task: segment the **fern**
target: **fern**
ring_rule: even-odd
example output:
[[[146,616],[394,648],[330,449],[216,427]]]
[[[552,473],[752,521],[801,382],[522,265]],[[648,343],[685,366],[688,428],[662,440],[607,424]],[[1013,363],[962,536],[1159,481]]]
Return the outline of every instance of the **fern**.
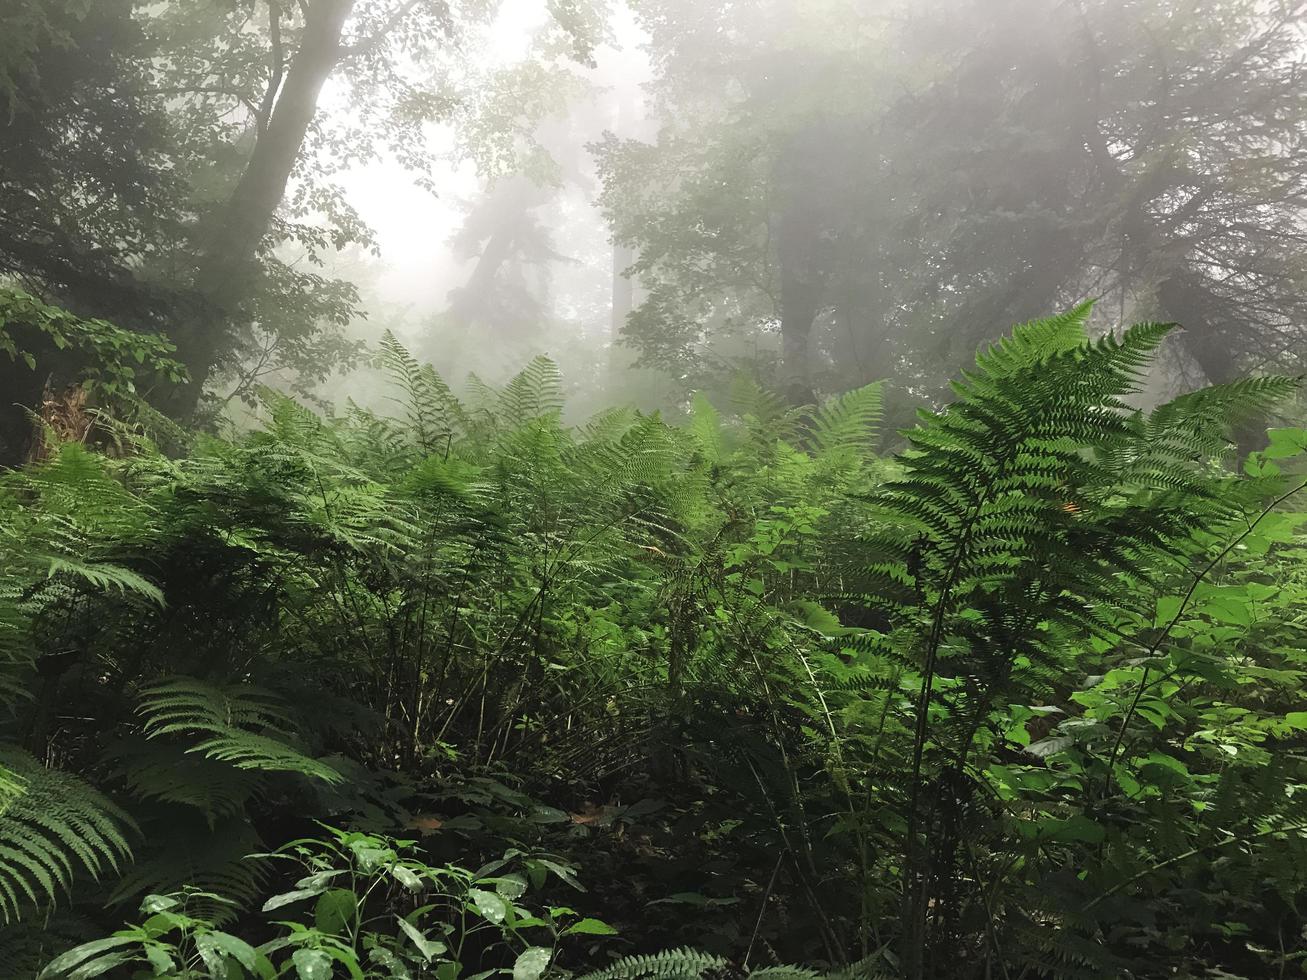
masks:
[[[624,957],[603,969],[582,975],[577,980],[699,980],[707,976],[735,975],[750,980],[874,980],[886,976],[873,968],[879,956],[873,955],[837,970],[825,972],[789,965],[773,965],[750,970],[739,970],[725,958],[687,948],[665,950],[654,954],[643,954]]]
[[[44,913],[39,919],[14,922],[0,927],[0,976],[17,980],[29,980],[39,974],[43,966],[60,951],[99,936],[100,924],[91,919],[63,910]]]
[[[742,421],[749,440],[757,444],[769,444],[777,440],[797,442],[802,428],[803,409],[791,406],[781,394],[766,388],[747,375],[739,374],[733,379],[730,394],[732,408]]]
[[[428,453],[440,448],[457,433],[468,429],[468,419],[466,409],[444,381],[429,365],[420,364],[396,339],[390,332],[386,330],[381,341],[381,362],[403,393],[403,402],[410,427],[421,450]]]
[[[644,954],[625,957],[603,969],[582,975],[578,980],[699,980],[707,971],[723,969],[728,963],[724,958],[686,948],[661,951],[655,954]]]
[[[1246,419],[1263,415],[1292,395],[1299,384],[1294,379],[1273,376],[1249,378],[1203,388],[1182,395],[1154,409],[1147,418],[1145,437],[1150,445],[1175,451],[1189,458],[1196,454],[1214,457],[1227,449],[1230,430]]]
[[[248,800],[260,791],[260,778],[258,772],[249,767],[237,768],[220,759],[210,758],[188,750],[187,745],[168,739],[157,739],[150,741],[129,741],[114,747],[109,754],[116,764],[112,775],[123,780],[128,789],[139,799],[181,804],[198,810],[212,827],[219,819],[240,814]]]
[[[98,589],[106,590],[114,589],[123,594],[134,594],[153,602],[160,606],[164,606],[164,597],[159,588],[140,575],[126,568],[108,563],[89,563],[58,556],[50,556],[48,578],[64,575],[85,582]]]
[[[976,360],[977,370],[983,374],[994,376],[1008,376],[1083,346],[1087,340],[1086,326],[1094,304],[1087,300],[1068,311],[1053,317],[1033,321],[1014,327],[1010,335],[1000,339],[978,354]]]
[[[168,735],[199,735],[201,740],[186,750],[240,769],[270,772],[290,772],[332,783],[339,782],[343,777],[335,769],[294,749],[284,739],[289,722],[277,698],[255,688],[241,685],[215,685],[186,678],[162,682],[142,691],[138,713],[144,717],[143,730],[150,739]]]
[[[499,411],[502,418],[512,425],[518,425],[527,421],[561,413],[563,403],[561,377],[556,364],[547,357],[537,356],[510,381],[499,395]]]
[[[111,905],[121,905],[145,895],[166,893],[189,887],[224,897],[222,902],[195,899],[194,913],[219,925],[231,921],[239,911],[255,905],[269,878],[267,864],[250,856],[266,849],[244,815],[220,819],[211,825],[186,814],[170,813],[144,826],[143,830],[153,843],[150,856],[134,863],[116,884],[106,901]]]
[[[819,454],[830,457],[834,456],[864,458],[871,456],[873,441],[882,412],[883,394],[882,384],[874,383],[831,398],[816,412],[809,429],[808,438]]]
[[[0,746],[0,772],[4,772],[9,791],[0,811],[0,915],[7,922],[19,917],[24,907],[53,903],[61,891],[70,891],[75,873],[80,869],[97,878],[106,871],[116,871],[132,856],[127,837],[133,826],[131,819],[109,800],[72,774],[44,768],[28,754],[12,746]]]
[[[725,448],[720,415],[708,399],[701,393],[696,393],[692,402],[692,411],[689,430],[708,464],[716,465],[724,458]]]
[[[955,780],[982,722],[1010,691],[1029,699],[1048,697],[1080,653],[1071,637],[1111,634],[1110,611],[1130,607],[1138,585],[1125,573],[1185,550],[1196,530],[1220,528],[1239,513],[1220,480],[1203,471],[1200,460],[1232,413],[1264,404],[1287,391],[1289,382],[1270,379],[1165,406],[1143,424],[1124,400],[1137,390],[1149,359],[1170,328],[1148,323],[1091,342],[1082,338],[1087,306],[1062,317],[1025,325],[978,357],[976,368],[954,385],[958,400],[906,434],[910,447],[898,460],[904,474],[872,496],[882,528],[871,536],[866,578],[881,594],[868,600],[895,618],[898,644],[915,652],[919,681],[908,789],[906,850],[910,895],[904,914],[908,950],[928,951],[926,908],[932,888],[959,873],[928,857],[917,834],[938,818],[926,788],[928,780]],[[906,972],[921,976],[919,961]],[[945,721],[930,725],[937,710]]]

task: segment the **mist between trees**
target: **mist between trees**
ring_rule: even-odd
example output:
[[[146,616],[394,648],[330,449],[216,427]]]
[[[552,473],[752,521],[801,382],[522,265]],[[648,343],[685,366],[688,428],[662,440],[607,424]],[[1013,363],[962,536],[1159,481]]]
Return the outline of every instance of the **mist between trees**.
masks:
[[[0,976],[468,980],[791,980],[1297,977],[1307,972],[1307,530],[1307,439],[1300,382],[1307,356],[1307,1],[1264,0],[0,0]]]

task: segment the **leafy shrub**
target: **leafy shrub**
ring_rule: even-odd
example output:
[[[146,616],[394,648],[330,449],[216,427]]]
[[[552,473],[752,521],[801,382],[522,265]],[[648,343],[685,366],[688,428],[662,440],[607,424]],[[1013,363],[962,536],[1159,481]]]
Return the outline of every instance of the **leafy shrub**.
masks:
[[[1304,834],[1304,516],[1294,511],[1307,435],[1284,427],[1237,472],[1228,467],[1230,426],[1293,395],[1293,381],[1263,377],[1194,392],[1145,413],[1129,403],[1167,328],[1149,324],[1090,341],[1085,309],[1018,328],[960,381],[952,405],[924,415],[893,460],[872,454],[881,394],[874,386],[801,411],[744,382],[729,413],[696,398],[682,425],[618,408],[572,429],[561,422],[558,372],[538,359],[501,392],[477,385],[465,399],[390,340],[382,353],[400,392],[399,420],[356,408],[325,417],[269,393],[261,429],[227,441],[204,437],[178,459],[144,445],[113,459],[75,445],[0,479],[0,691],[7,691],[6,758],[43,760],[9,766],[0,800],[20,800],[30,778],[61,772],[123,837],[62,862],[48,885],[25,864],[1,863],[12,915],[50,917],[54,895],[92,941],[145,895],[188,921],[157,937],[129,930],[83,957],[143,956],[156,939],[178,969],[213,970],[196,937],[231,935],[284,969],[390,970],[461,980],[483,969],[509,969],[535,944],[520,972],[780,970],[779,962],[913,977],[1265,975],[1303,960]],[[395,875],[410,869],[435,904],[408,924],[445,948],[428,962],[399,920],[423,906]],[[255,910],[291,860],[300,863],[285,920]],[[521,875],[542,905],[519,913],[496,879]],[[135,857],[117,881],[96,885],[126,853]],[[358,912],[323,930],[316,910]],[[353,842],[387,854],[364,868]],[[472,889],[501,899],[469,912]],[[343,829],[315,843],[315,819]]]
[[[562,936],[608,932],[604,923],[578,917],[566,908],[550,908],[537,915],[520,905],[532,879],[540,881],[552,863],[514,852],[475,873],[453,866],[432,867],[414,856],[413,842],[327,828],[327,836],[293,841],[273,853],[249,858],[290,861],[302,873],[291,890],[267,898],[261,910],[277,934],[255,947],[193,909],[230,901],[223,896],[187,890],[172,895],[148,895],[141,904],[142,922],[60,954],[41,972],[41,978],[91,978],[122,968],[141,966],[140,976],[223,979],[249,976],[270,979],[292,971],[303,980],[330,977],[338,967],[352,977],[441,978],[461,975],[462,959],[508,959],[515,980],[537,980],[549,966]]]

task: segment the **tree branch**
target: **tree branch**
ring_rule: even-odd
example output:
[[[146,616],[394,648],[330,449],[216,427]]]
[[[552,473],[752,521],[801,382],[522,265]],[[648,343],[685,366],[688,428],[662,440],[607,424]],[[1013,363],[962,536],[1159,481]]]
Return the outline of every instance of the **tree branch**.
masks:
[[[386,19],[378,29],[368,36],[342,48],[340,54],[341,60],[365,55],[376,49],[404,20],[419,4],[427,0],[404,0]]]
[[[266,132],[284,76],[285,63],[281,31],[281,10],[279,0],[269,0],[270,68],[269,84],[256,115],[258,131],[260,135]]]

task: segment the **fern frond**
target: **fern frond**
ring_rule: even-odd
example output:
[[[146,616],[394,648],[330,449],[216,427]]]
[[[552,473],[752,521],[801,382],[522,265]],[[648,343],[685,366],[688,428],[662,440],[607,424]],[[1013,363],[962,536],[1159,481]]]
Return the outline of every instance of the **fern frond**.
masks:
[[[887,971],[876,968],[886,961],[879,951],[841,968],[832,971],[825,974],[825,980],[889,980],[891,974]]]
[[[267,849],[243,813],[221,820],[211,827],[196,816],[171,807],[169,812],[146,824],[144,830],[151,843],[149,858],[136,862],[118,882],[106,901],[111,905],[120,905],[147,894],[166,894],[187,887],[203,892],[221,895],[231,903],[206,902],[192,908],[194,914],[220,925],[231,920],[239,911],[255,904],[270,873],[265,863],[249,856]]]
[[[162,591],[155,585],[137,573],[115,564],[101,562],[93,563],[79,561],[51,554],[48,558],[48,578],[54,578],[60,575],[83,581],[98,589],[107,591],[112,589],[124,594],[134,594],[153,602],[161,607],[165,605]]]
[[[1274,376],[1241,379],[1233,382],[1202,388],[1182,395],[1156,408],[1148,417],[1146,430],[1150,442],[1163,442],[1174,452],[1196,455],[1214,455],[1224,450],[1231,428],[1242,421],[1264,414],[1293,394],[1300,384],[1297,379]]]
[[[416,441],[423,452],[432,452],[442,447],[456,434],[468,430],[468,419],[466,409],[447,384],[430,365],[421,364],[401,345],[390,331],[386,331],[380,343],[382,364],[404,395],[403,404]]]
[[[823,980],[825,974],[805,968],[787,965],[773,965],[749,971],[748,976],[751,980],[791,980]]]
[[[644,954],[625,957],[601,970],[582,975],[578,980],[699,980],[706,971],[721,969],[728,964],[724,958],[686,948],[661,951],[655,954]]]
[[[165,681],[142,691],[138,713],[144,717],[143,729],[148,739],[172,734],[199,736],[200,740],[186,750],[246,770],[295,773],[334,784],[343,778],[339,772],[322,762],[298,751],[284,740],[289,721],[278,699],[266,692],[244,685],[214,685],[188,678]]]
[[[119,744],[108,752],[115,763],[113,776],[121,778],[134,795],[142,799],[186,805],[202,813],[211,826],[219,819],[240,813],[249,799],[259,791],[260,780],[257,772],[249,768],[237,768],[221,760],[208,758],[166,738],[152,741],[138,740]]]
[[[0,813],[0,915],[7,922],[19,917],[23,907],[55,902],[60,892],[70,890],[74,876],[80,868],[96,878],[106,869],[115,871],[132,856],[127,834],[134,828],[131,819],[107,798],[70,773],[45,768],[33,757],[13,746],[0,746],[0,772],[5,773],[10,791]]]
[[[855,389],[829,399],[815,414],[807,436],[818,453],[825,456],[850,455],[869,456],[883,409],[883,385],[878,382]]]
[[[797,443],[802,426],[803,409],[792,407],[781,394],[765,388],[754,379],[744,374],[739,374],[733,380],[730,391],[731,405],[734,412],[742,421],[750,439],[756,442],[773,442],[779,440],[793,444]]]
[[[530,420],[561,413],[563,402],[561,373],[553,360],[539,354],[529,362],[505,387],[499,396],[499,412],[502,418],[511,424],[518,424]]]
[[[1087,301],[1059,315],[1029,322],[1014,327],[1010,335],[995,342],[976,356],[977,371],[990,376],[1008,375],[1033,366],[1056,354],[1065,353],[1085,344],[1087,337],[1086,326],[1094,305],[1092,301]]]
[[[691,406],[690,434],[695,440],[706,461],[713,465],[718,464],[724,456],[725,448],[720,415],[708,399],[701,393],[695,393]]]

